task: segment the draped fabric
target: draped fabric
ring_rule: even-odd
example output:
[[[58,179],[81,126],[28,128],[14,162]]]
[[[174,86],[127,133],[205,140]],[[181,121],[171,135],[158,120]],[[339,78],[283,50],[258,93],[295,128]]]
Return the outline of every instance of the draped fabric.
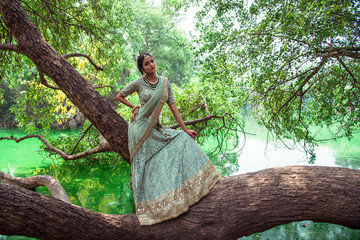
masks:
[[[196,142],[196,141],[183,131],[175,130],[162,127],[158,121],[159,115],[164,104],[168,99],[168,82],[166,78],[159,78],[159,83],[157,87],[151,91],[152,96],[139,111],[135,121],[129,124],[128,136],[129,140],[129,148],[131,155],[132,187],[136,209],[136,213],[141,225],[150,225],[174,218],[187,211],[189,207],[197,202],[203,197],[208,194],[211,188],[218,180],[221,177],[209,159]]]

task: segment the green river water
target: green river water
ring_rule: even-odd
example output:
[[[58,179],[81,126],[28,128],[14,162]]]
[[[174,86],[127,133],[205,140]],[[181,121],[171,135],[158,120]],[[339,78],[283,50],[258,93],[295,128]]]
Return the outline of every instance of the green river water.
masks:
[[[114,214],[134,213],[134,207],[132,195],[129,183],[130,179],[130,166],[122,161],[107,162],[91,161],[93,160],[72,162],[58,161],[54,162],[39,150],[41,143],[38,139],[33,138],[17,143],[5,140],[0,141],[0,170],[14,176],[22,177],[40,174],[45,174],[54,176],[61,182],[68,194],[72,203],[99,212]],[[266,144],[266,137],[263,130],[253,127],[251,132],[255,134],[248,136],[239,156],[235,159],[219,164],[215,160],[215,164],[224,175],[235,175],[277,166],[298,165],[309,165],[303,151],[296,148],[291,151],[278,145]],[[355,230],[337,225],[325,223],[314,223],[310,221],[301,221],[279,226],[264,232],[240,238],[242,240],[251,240],[255,239],[266,240],[319,240],[360,240],[360,230]],[[321,145],[316,148],[317,157],[315,165],[344,167],[355,169],[360,169],[360,133],[356,133],[351,141],[344,139],[331,143]],[[0,129],[0,137],[11,136],[20,137],[26,134],[16,129]],[[33,239],[19,236],[0,236],[0,240],[19,239]],[[60,134],[72,134],[72,131],[52,131],[52,135],[56,136]],[[47,194],[47,189],[40,187],[37,191]],[[205,143],[204,150],[208,147]]]

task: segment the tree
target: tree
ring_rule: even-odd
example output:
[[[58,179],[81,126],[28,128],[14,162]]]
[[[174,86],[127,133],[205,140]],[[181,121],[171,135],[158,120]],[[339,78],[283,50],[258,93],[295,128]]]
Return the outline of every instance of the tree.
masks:
[[[43,239],[187,239],[235,239],[268,229],[285,223],[307,219],[319,222],[331,222],[354,228],[360,228],[360,205],[356,204],[360,199],[360,178],[359,171],[342,168],[318,167],[285,167],[270,169],[233,177],[223,178],[214,187],[210,194],[204,198],[187,212],[177,218],[158,224],[146,227],[140,226],[135,214],[113,215],[98,213],[26,190],[0,183],[0,233],[9,235],[13,234],[31,236]]]
[[[5,184],[0,184],[0,234],[18,234],[43,238],[80,238],[84,236],[95,239],[101,237],[123,239],[148,237],[161,238],[179,238],[179,231],[184,238],[207,238],[208,234],[230,239],[239,236],[263,230],[273,226],[295,220],[308,219],[332,222],[359,229],[359,205],[353,204],[359,201],[359,172],[355,170],[320,167],[316,168],[299,167],[274,169],[230,178],[224,178],[214,187],[213,191],[191,210],[179,218],[149,227],[141,227],[133,214],[113,216],[97,213],[25,190],[12,187]],[[129,160],[127,145],[127,123],[115,111],[104,97],[100,95],[88,81],[61,55],[50,46],[27,16],[19,1],[0,0],[0,9],[3,22],[16,38],[16,44],[0,44],[0,49],[15,52],[26,56],[63,91],[72,102],[76,105],[98,130],[111,146],[113,150],[122,156],[125,160]],[[279,217],[275,222],[274,207],[280,210]],[[232,219],[231,215],[240,207],[240,213]],[[263,221],[272,215],[271,222]],[[239,192],[247,193],[239,196]],[[72,228],[68,228],[67,224],[71,224]],[[245,229],[239,233],[239,228]],[[225,190],[229,194],[222,194]],[[200,226],[204,231],[199,231]],[[256,218],[260,215],[261,219]]]
[[[359,75],[360,41],[358,37],[360,32],[359,20],[360,6],[358,1],[343,0],[311,1],[306,0],[292,1],[262,1],[237,1],[225,0],[223,1],[206,1],[202,10],[198,14],[200,34],[198,38],[199,52],[203,54],[204,69],[203,74],[204,81],[211,79],[228,83],[222,79],[232,78],[230,82],[239,82],[242,87],[240,105],[250,104],[253,116],[274,134],[275,138],[292,139],[296,142],[303,142],[304,149],[313,154],[313,145],[322,140],[313,128],[334,127],[334,133],[328,140],[344,137],[351,138],[354,130],[359,128],[359,108],[360,86]]]

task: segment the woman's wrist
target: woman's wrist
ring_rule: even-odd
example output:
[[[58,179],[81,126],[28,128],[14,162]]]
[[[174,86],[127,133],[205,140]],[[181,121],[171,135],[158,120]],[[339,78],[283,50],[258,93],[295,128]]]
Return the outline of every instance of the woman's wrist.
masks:
[[[141,107],[139,106],[135,106],[132,108],[132,112],[133,112],[137,109]]]

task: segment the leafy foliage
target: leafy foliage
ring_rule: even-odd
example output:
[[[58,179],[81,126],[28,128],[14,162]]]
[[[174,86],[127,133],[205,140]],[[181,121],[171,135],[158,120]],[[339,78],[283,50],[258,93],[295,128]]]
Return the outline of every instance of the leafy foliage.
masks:
[[[73,53],[84,53],[91,56],[97,64],[104,68],[104,71],[96,71],[86,58],[72,58],[68,59],[84,77],[88,79],[94,86],[103,85],[115,85],[116,80],[113,69],[123,68],[127,64],[123,46],[124,42],[120,29],[128,24],[128,16],[130,12],[125,1],[60,1],[22,1],[23,6],[31,19],[39,29],[45,39],[59,52],[64,54]],[[62,92],[49,89],[43,86],[40,82],[38,73],[32,62],[24,56],[7,51],[0,51],[0,61],[2,65],[1,81],[10,86],[14,91],[12,96],[15,100],[10,108],[15,115],[18,126],[30,132],[36,127],[41,127],[45,130],[49,129],[52,123],[56,122],[61,125],[78,113],[77,109]],[[14,38],[1,21],[4,27],[0,34],[1,43],[8,44],[17,44]],[[97,90],[107,97],[111,92],[108,88],[101,88]],[[52,80],[45,77],[48,84],[55,85]]]
[[[198,13],[198,27],[200,34],[197,40],[199,51],[203,57],[203,62],[206,75],[219,80],[225,75],[230,77],[234,81],[240,81],[244,94],[240,102],[251,104],[252,113],[258,120],[278,137],[303,141],[303,147],[311,152],[313,145],[307,149],[307,143],[315,144],[319,140],[314,132],[310,132],[310,127],[315,125],[321,127],[336,124],[339,130],[334,134],[334,138],[344,136],[351,137],[352,132],[359,127],[359,106],[360,88],[359,75],[360,41],[358,37],[360,32],[359,21],[360,4],[356,1],[336,1],[332,0],[320,1],[301,0],[297,1],[259,0],[251,1],[241,1],[224,0],[220,1],[206,1],[202,11]]]
[[[170,10],[165,3],[163,7],[157,6],[149,6],[145,1],[133,1],[130,8],[133,9],[132,22],[126,30],[126,36],[130,50],[130,54],[135,62],[138,55],[142,52],[148,52],[153,55],[157,63],[159,75],[167,76],[170,81],[179,85],[188,81],[193,71],[192,67],[193,63],[193,54],[191,45],[184,32],[183,32],[177,28],[178,19],[177,16],[176,9]]]

